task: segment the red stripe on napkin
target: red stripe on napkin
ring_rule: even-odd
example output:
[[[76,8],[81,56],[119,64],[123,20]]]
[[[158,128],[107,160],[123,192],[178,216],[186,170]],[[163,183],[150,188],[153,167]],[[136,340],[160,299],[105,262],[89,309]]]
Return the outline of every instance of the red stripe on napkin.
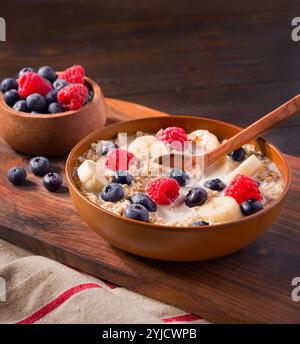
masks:
[[[108,289],[112,289],[119,288],[119,286],[104,280],[100,280],[108,287],[110,288]]]
[[[53,300],[48,303],[37,311],[33,313],[33,314],[18,322],[17,324],[32,324],[39,320],[57,308],[74,295],[85,290],[96,288],[102,288],[99,284],[93,283],[87,283],[83,284],[80,284],[69,289],[59,296]]]
[[[161,319],[162,321],[166,323],[179,322],[193,322],[191,321],[201,320],[202,318],[194,314],[184,314],[186,315],[181,315],[173,317],[165,318]]]

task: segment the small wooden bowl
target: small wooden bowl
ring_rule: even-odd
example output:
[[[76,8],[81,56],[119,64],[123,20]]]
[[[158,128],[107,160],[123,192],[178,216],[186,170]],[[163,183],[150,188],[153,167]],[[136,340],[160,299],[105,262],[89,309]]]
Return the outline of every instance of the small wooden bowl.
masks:
[[[56,114],[42,114],[38,115],[19,112],[8,106],[5,102],[2,93],[0,96],[0,134],[5,141],[15,150],[29,155],[57,156],[68,154],[77,142],[91,132],[104,126],[106,121],[105,104],[102,92],[98,84],[90,78],[85,77],[85,82],[87,87],[93,90],[94,95],[92,100],[77,111],[68,111]]]
[[[183,261],[204,260],[223,256],[243,248],[257,238],[273,224],[280,212],[290,186],[291,174],[288,162],[278,149],[264,139],[259,139],[252,142],[258,148],[277,165],[282,175],[284,184],[282,194],[272,205],[250,216],[231,222],[208,226],[203,228],[164,226],[141,222],[116,215],[99,207],[85,198],[76,186],[74,179],[74,169],[77,165],[77,158],[89,149],[91,143],[101,139],[106,140],[114,137],[121,132],[133,133],[137,131],[150,132],[156,132],[160,129],[172,126],[183,127],[188,133],[197,129],[206,129],[212,132],[221,140],[232,136],[242,129],[228,123],[206,118],[183,116],[167,116],[165,117],[153,117],[118,123],[96,131],[85,138],[76,145],[69,155],[66,165],[66,175],[72,200],[84,221],[97,233],[113,245],[124,250],[145,257],[173,261]]]

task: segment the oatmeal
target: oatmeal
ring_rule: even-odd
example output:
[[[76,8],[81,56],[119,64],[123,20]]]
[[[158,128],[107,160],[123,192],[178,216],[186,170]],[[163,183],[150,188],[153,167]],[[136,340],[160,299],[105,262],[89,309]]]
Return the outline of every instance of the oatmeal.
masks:
[[[160,165],[158,157],[166,156],[173,151],[180,152],[185,156],[192,152],[200,145],[203,153],[209,152],[222,144],[215,135],[206,130],[197,130],[188,134],[182,128],[172,127],[160,130],[156,133],[148,133],[138,132],[134,135],[125,136],[120,134],[110,141],[99,141],[91,144],[90,149],[78,159],[78,166],[76,170],[77,184],[83,195],[90,201],[102,208],[115,214],[137,220],[160,225],[189,227],[194,226],[205,226],[237,220],[242,217],[251,215],[271,205],[281,194],[283,187],[283,181],[277,166],[252,145],[248,144],[222,158],[203,173],[199,174],[200,164],[178,166],[174,163],[170,165]]]

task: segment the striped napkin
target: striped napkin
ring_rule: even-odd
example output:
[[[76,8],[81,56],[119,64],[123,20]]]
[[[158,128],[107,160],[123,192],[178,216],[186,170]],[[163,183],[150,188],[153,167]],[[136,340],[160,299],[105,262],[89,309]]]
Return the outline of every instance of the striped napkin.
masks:
[[[150,324],[161,323],[202,324],[207,322],[195,314],[190,314],[173,307],[143,296],[113,284],[85,274],[65,266],[47,258],[35,255],[0,239],[0,283],[0,319],[0,323],[38,324],[55,323],[69,323],[124,324],[145,323]],[[3,289],[5,285],[5,294]]]

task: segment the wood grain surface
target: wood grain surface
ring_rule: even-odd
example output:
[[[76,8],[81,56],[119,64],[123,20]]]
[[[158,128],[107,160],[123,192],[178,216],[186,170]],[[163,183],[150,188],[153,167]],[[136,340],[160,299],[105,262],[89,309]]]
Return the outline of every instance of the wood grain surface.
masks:
[[[58,70],[75,63],[82,63],[86,68],[88,76],[96,80],[102,88],[105,96],[128,100],[158,109],[171,114],[203,115],[230,122],[245,127],[300,92],[300,42],[293,42],[291,38],[291,22],[293,17],[300,16],[300,0],[258,0],[248,1],[224,0],[221,6],[219,1],[199,0],[176,1],[172,0],[109,0],[51,0],[1,0],[1,16],[5,18],[7,25],[7,41],[0,44],[0,79],[15,75],[20,68],[28,65],[36,68],[46,64],[52,65]],[[299,117],[273,131],[268,137],[283,151],[289,154],[300,156],[300,121]]]
[[[15,153],[4,142],[0,142],[0,238],[9,241],[41,255],[49,257],[75,268],[105,279],[139,293],[173,305],[189,312],[195,313],[212,322],[227,323],[237,322],[242,323],[259,323],[263,322],[274,323],[300,323],[300,305],[291,299],[292,288],[291,283],[292,279],[300,274],[300,223],[299,219],[300,209],[299,199],[300,195],[300,159],[288,155],[293,172],[293,182],[282,214],[272,228],[257,241],[243,250],[223,258],[204,262],[182,263],[161,262],[135,256],[114,248],[86,227],[80,218],[71,202],[67,188],[63,187],[59,193],[50,193],[41,186],[41,178],[30,175],[27,185],[20,187],[14,187],[6,180],[6,173],[9,167],[19,165],[26,167],[29,158]],[[52,160],[52,169],[63,172],[64,160]],[[124,102],[120,102],[120,109],[115,112],[120,113],[124,108]],[[138,105],[134,112],[138,115],[141,108]],[[113,100],[108,102],[117,106],[118,102]],[[147,113],[151,114],[151,109],[147,109]]]

